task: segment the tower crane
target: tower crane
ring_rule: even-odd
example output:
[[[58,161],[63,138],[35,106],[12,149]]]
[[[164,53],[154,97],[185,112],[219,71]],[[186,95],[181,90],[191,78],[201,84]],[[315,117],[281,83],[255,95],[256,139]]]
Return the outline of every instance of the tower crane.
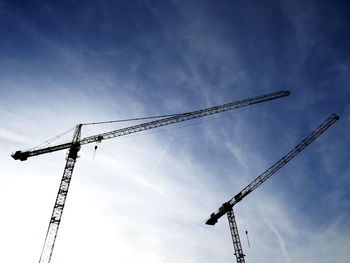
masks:
[[[140,124],[95,135],[84,138],[81,138],[81,131],[83,124],[76,125],[75,131],[71,142],[59,144],[53,146],[24,151],[17,151],[11,156],[16,160],[24,161],[31,157],[66,149],[69,149],[66,163],[49,224],[40,258],[39,263],[50,263],[54,246],[61,220],[72,176],[73,171],[78,155],[78,153],[82,145],[130,134],[181,122],[218,113],[227,111],[243,107],[288,96],[291,92],[283,90],[276,92],[229,103],[200,110],[178,114],[171,115],[169,117],[147,122]]]
[[[232,239],[237,263],[245,263],[244,256],[240,240],[239,234],[235,217],[233,210],[233,206],[235,205],[257,188],[269,178],[285,165],[297,155],[338,120],[340,118],[336,114],[332,114],[321,124],[312,132],[296,146],[278,161],[259,176],[244,188],[230,200],[222,204],[220,208],[215,212],[210,215],[209,219],[207,219],[206,224],[211,225],[215,225],[219,219],[225,214],[227,214],[228,221]]]

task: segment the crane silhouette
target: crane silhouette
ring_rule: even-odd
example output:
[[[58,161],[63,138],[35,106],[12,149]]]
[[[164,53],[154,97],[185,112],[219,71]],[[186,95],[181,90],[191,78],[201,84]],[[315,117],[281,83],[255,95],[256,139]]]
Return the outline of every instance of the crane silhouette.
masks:
[[[39,262],[40,263],[49,263],[51,259],[66,200],[74,168],[81,146],[83,145],[130,134],[164,126],[202,117],[239,108],[288,96],[291,92],[282,90],[279,91],[255,97],[233,102],[196,111],[170,115],[168,117],[124,128],[91,136],[81,139],[81,131],[83,124],[76,125],[72,141],[68,143],[64,143],[48,147],[24,151],[17,151],[11,156],[16,160],[24,161],[31,157],[61,150],[68,149],[67,159],[63,174],[50,220]]]
[[[233,210],[233,206],[235,205],[257,188],[280,169],[296,156],[338,120],[340,118],[336,114],[332,114],[320,125],[296,146],[278,161],[255,179],[242,190],[231,199],[223,204],[218,210],[210,215],[209,219],[207,219],[206,224],[211,225],[215,225],[219,219],[225,214],[227,214],[233,245],[237,263],[244,263],[245,261],[242,246],[240,240],[239,234],[235,217]]]

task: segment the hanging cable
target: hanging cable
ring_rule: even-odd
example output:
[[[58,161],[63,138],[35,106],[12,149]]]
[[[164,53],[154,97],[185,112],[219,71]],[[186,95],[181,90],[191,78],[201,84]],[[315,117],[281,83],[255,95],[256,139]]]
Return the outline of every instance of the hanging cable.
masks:
[[[96,122],[85,123],[81,124],[86,126],[89,125],[107,124],[110,123],[115,123],[133,121],[144,120],[151,119],[164,118],[187,114],[189,112],[185,112],[183,113],[172,114],[164,115],[152,116],[136,118],[126,119],[119,120],[115,120]],[[242,110],[237,110],[235,113],[247,110],[248,109],[240,109]],[[253,105],[250,107],[257,107],[261,105],[259,105]]]
[[[137,118],[128,119],[116,120],[97,122],[85,123],[81,125],[83,125],[87,126],[88,125],[93,125],[102,124],[113,123],[124,122],[141,120],[152,119],[164,118],[168,117],[172,117],[185,114],[187,113],[178,113],[176,114],[160,115],[156,116],[152,116]],[[74,130],[76,128],[74,127],[44,142],[29,149],[27,150],[30,151],[35,150],[42,146],[47,145],[49,145],[56,140],[57,140],[68,133]],[[261,105],[259,105],[252,105],[252,107],[257,107]],[[242,109],[237,111],[235,112],[239,112],[247,109]],[[196,124],[191,124],[190,126],[194,125]],[[187,125],[184,126],[185,128]],[[215,119],[217,118],[212,118]]]
[[[94,151],[92,161],[94,161],[97,148],[98,148],[97,143],[94,148]]]
[[[117,120],[106,121],[98,122],[94,122],[81,124],[86,126],[89,125],[103,124],[112,123],[122,122],[133,121],[141,120],[152,119],[161,118],[172,117],[178,115],[182,115],[180,114],[171,114],[167,115],[163,115],[155,116],[145,117],[129,119]],[[184,114],[183,112],[182,114]]]
[[[103,138],[104,137],[99,136],[101,137],[98,137],[98,141],[97,139],[96,144],[94,148],[94,152],[92,161],[94,161],[96,152],[98,147],[98,144],[101,143],[101,142]]]
[[[246,229],[245,233],[247,238],[248,247],[250,248],[250,244],[248,235],[248,231]]]
[[[60,134],[53,137],[38,145],[37,145],[30,149],[31,150],[37,149],[38,148],[44,145],[48,145],[62,137],[75,129],[75,127],[72,128]]]

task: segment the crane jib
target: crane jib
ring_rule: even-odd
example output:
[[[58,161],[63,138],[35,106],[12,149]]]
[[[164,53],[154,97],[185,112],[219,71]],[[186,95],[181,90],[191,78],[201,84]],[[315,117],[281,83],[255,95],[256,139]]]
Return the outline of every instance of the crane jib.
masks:
[[[211,225],[215,225],[220,217],[221,217],[229,211],[229,208],[231,208],[259,186],[274,174],[304,149],[338,120],[340,118],[336,114],[332,114],[321,124],[295,147],[278,161],[272,166],[254,180],[241,191],[237,194],[230,200],[222,205],[216,212],[212,213],[208,219],[207,218],[206,224]],[[230,206],[226,205],[229,204]]]
[[[144,123],[120,129],[96,135],[84,138],[79,141],[81,145],[100,141],[134,133],[173,124],[184,121],[206,116],[243,107],[255,104],[280,98],[290,95],[290,91],[284,90],[271,93],[262,95],[255,97],[229,103],[204,109],[196,111],[179,114],[174,116]],[[65,149],[69,149],[71,147],[71,143],[66,143],[64,144],[56,145],[44,148],[34,150],[24,151],[17,151],[11,155],[15,160],[19,160],[23,161],[28,159],[30,157],[53,152]]]

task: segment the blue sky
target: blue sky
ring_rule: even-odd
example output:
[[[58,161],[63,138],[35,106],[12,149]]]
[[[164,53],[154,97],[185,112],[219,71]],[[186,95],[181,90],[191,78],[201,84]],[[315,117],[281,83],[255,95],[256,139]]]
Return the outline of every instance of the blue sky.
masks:
[[[25,162],[14,161],[9,155],[14,151],[30,148],[80,123],[191,111],[284,89],[292,91],[289,97],[236,111],[102,142],[92,162],[94,144],[83,146],[76,166],[53,257],[51,262],[150,262],[154,263],[211,262],[228,262],[234,260],[233,249],[226,219],[222,218],[214,227],[203,224],[208,216],[291,149],[332,113],[338,114],[341,119],[296,158],[236,207],[236,215],[247,262],[348,262],[350,243],[350,194],[349,135],[350,122],[349,89],[350,49],[350,5],[345,1],[159,1],[0,1],[0,163],[2,217],[0,221],[0,262],[38,261],[65,162],[65,151],[31,158]],[[121,125],[84,127],[83,136],[116,129]],[[245,240],[244,230],[249,230],[251,248]]]

